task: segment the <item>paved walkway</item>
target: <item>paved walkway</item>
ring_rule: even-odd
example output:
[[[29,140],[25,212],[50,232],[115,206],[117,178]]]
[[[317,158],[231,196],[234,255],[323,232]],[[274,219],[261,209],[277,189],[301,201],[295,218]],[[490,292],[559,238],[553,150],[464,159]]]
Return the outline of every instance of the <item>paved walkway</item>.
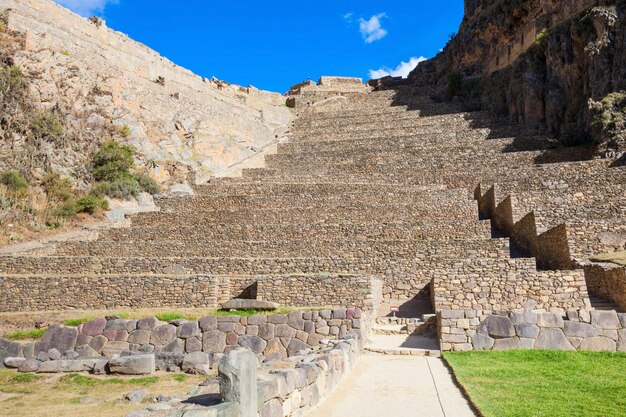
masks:
[[[475,417],[464,397],[454,383],[447,369],[440,358],[412,356],[395,356],[367,354],[360,358],[354,370],[340,384],[322,404],[310,413],[308,417],[344,417],[348,416],[365,417]]]

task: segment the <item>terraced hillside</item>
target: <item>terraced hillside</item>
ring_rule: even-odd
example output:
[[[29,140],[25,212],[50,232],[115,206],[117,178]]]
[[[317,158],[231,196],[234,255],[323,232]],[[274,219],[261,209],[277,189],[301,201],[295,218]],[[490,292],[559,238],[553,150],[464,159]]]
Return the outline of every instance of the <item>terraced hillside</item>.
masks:
[[[433,103],[426,91],[406,87],[398,90],[347,95],[341,110],[321,104],[300,109],[288,143],[279,144],[278,154],[266,157],[266,168],[244,170],[243,178],[221,178],[196,188],[195,196],[163,196],[156,200],[161,212],[137,214],[130,228],[107,230],[95,241],[65,243],[51,253],[1,257],[2,310],[114,307],[169,306],[205,307],[235,296],[268,297],[289,305],[347,305],[359,299],[359,291],[377,290],[362,283],[373,277],[382,280],[383,316],[388,305],[418,306],[419,312],[479,308],[485,312],[521,309],[532,299],[537,308],[566,310],[591,307],[584,275],[594,279],[589,292],[603,296],[603,307],[626,307],[623,286],[624,267],[591,264],[592,255],[624,249],[626,198],[626,167],[611,167],[611,160],[588,160],[588,148],[553,148],[541,132],[495,122],[483,113],[464,113],[449,103]],[[260,282],[272,282],[273,293],[261,289]],[[376,303],[376,294],[371,294],[369,303]]]

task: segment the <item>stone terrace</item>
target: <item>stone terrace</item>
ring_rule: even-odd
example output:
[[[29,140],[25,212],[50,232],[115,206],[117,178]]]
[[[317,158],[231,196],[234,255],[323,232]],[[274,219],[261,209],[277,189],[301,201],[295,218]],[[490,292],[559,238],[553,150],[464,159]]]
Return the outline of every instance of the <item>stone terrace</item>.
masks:
[[[22,307],[3,298],[0,309],[46,308],[47,286],[81,284],[72,291],[78,295],[83,287],[93,307],[137,305],[138,293],[150,295],[144,302],[165,307],[172,305],[205,306],[239,295],[275,298],[286,304],[303,305],[305,298],[331,306],[349,299],[353,307],[375,308],[377,280],[381,280],[385,303],[404,303],[415,298],[432,301],[434,310],[473,310],[480,316],[523,308],[531,300],[542,310],[591,309],[584,269],[593,267],[593,288],[601,286],[603,274],[615,281],[624,268],[591,264],[591,255],[625,249],[625,240],[608,236],[624,234],[626,168],[612,168],[609,161],[589,160],[589,148],[555,148],[536,131],[491,121],[484,113],[464,113],[452,104],[432,102],[425,91],[409,89],[351,94],[299,108],[290,141],[279,145],[277,154],[266,157],[266,167],[244,170],[242,178],[221,178],[196,187],[194,197],[163,196],[156,199],[161,211],[136,215],[130,228],[106,230],[97,241],[65,243],[52,251],[0,258],[0,283],[4,294],[28,292]],[[156,282],[182,283],[187,277],[194,283],[162,291],[153,289]],[[600,294],[624,308],[620,294]],[[302,297],[308,291],[334,291],[338,293]],[[74,308],[60,299],[54,308]],[[288,283],[293,295],[275,282]],[[207,297],[193,293],[199,284]],[[350,288],[356,277],[363,277],[355,289]],[[186,293],[167,296],[172,290]],[[134,283],[125,289],[124,280]],[[314,285],[334,281],[335,285]]]

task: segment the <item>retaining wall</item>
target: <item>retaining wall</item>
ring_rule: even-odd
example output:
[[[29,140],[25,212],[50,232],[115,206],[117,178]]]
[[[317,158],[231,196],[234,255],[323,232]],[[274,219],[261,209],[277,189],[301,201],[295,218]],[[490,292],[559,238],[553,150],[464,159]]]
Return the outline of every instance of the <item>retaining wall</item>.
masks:
[[[481,310],[443,310],[438,313],[438,329],[442,351],[492,350],[530,349],[612,351],[626,352],[626,313],[619,314],[614,311],[583,310],[568,310],[565,316],[557,312],[537,312],[530,310],[519,310],[506,314],[486,314]]]
[[[154,317],[139,320],[109,319],[97,319],[76,327],[51,326],[39,342],[23,343],[0,340],[0,363],[7,357],[17,357],[36,358],[42,361],[50,360],[49,349],[55,349],[65,355],[70,351],[75,351],[82,357],[111,357],[127,351],[157,354],[157,368],[166,366],[165,362],[159,363],[174,355],[182,356],[196,352],[215,354],[227,353],[237,346],[246,347],[259,354],[281,358],[297,355],[300,351],[319,346],[321,341],[351,338],[360,339],[365,336],[366,318],[361,309],[343,309],[307,311],[296,310],[287,314],[261,315],[249,317],[231,316],[208,316],[196,321],[176,320],[169,323],[161,322]]]

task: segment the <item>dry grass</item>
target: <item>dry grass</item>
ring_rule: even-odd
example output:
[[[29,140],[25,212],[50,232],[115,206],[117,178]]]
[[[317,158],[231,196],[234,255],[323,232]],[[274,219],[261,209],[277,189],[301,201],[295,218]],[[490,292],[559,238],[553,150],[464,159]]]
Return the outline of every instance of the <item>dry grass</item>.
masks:
[[[591,261],[598,262],[605,262],[614,263],[619,265],[626,266],[626,251],[621,251],[617,252],[609,253],[597,255],[591,258]]]
[[[131,405],[122,398],[127,392],[145,388],[148,392],[147,401],[160,394],[168,396],[181,396],[209,377],[186,375],[184,379],[179,375],[160,373],[150,377],[135,378],[129,377],[99,377],[81,374],[49,375],[19,374],[13,371],[0,370],[0,416],[23,417],[76,417],[109,417],[124,416],[131,411],[144,408],[147,404]]]

